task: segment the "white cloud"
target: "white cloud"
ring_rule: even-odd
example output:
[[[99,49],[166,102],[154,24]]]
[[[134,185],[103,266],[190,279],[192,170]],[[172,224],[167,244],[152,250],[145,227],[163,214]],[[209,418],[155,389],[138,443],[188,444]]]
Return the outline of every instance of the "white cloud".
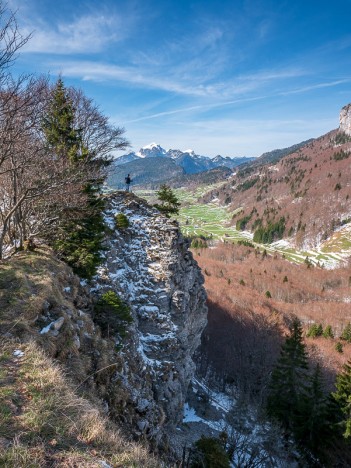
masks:
[[[28,53],[33,52],[51,54],[69,54],[80,53],[87,54],[99,52],[108,44],[117,42],[124,38],[126,31],[125,25],[121,17],[116,15],[90,14],[78,18],[70,22],[60,22],[54,25],[38,19],[36,23],[28,22],[25,26],[23,31],[25,35],[32,32],[32,38],[22,50]]]
[[[118,81],[133,85],[172,92],[185,95],[200,96],[207,96],[213,94],[212,86],[202,85],[194,85],[178,80],[173,80],[164,75],[164,73],[151,73],[150,70],[145,70],[141,67],[135,67],[127,66],[123,67],[115,65],[91,62],[87,61],[76,62],[56,63],[52,65],[57,67],[65,76],[79,78],[86,81]]]

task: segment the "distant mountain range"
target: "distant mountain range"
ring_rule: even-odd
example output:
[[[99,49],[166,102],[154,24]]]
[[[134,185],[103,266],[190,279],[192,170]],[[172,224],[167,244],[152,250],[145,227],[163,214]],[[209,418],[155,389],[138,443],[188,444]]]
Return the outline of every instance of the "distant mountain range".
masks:
[[[133,185],[158,184],[165,182],[169,183],[172,179],[177,178],[178,184],[182,180],[182,176],[187,176],[213,170],[219,168],[223,168],[232,169],[244,163],[247,163],[255,159],[251,157],[234,157],[236,158],[224,157],[219,155],[214,158],[198,155],[190,149],[185,151],[171,149],[167,150],[155,143],[142,147],[138,152],[131,152],[121,156],[114,161],[108,184],[114,188],[122,188],[124,185],[124,178],[129,172],[133,180]],[[190,177],[185,177],[186,181]]]

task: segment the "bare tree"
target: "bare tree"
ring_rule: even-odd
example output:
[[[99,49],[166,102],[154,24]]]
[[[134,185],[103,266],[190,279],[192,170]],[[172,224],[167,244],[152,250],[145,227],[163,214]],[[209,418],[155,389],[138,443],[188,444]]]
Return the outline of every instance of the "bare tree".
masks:
[[[16,86],[8,91],[9,95],[4,92],[0,95],[0,109],[3,98],[5,102],[6,112],[1,113],[0,126],[0,159],[2,163],[0,169],[0,259],[3,255],[4,243],[17,247],[22,247],[24,240],[31,236],[48,234],[58,230],[60,218],[67,217],[67,212],[72,216],[79,216],[79,209],[84,203],[85,196],[81,188],[87,180],[99,176],[99,169],[80,164],[72,166],[67,159],[58,157],[48,150],[42,137],[41,126],[48,86],[47,80],[41,79],[36,80],[32,78],[22,87]]]
[[[15,15],[14,13],[7,8],[7,4],[0,0],[0,84],[1,88],[6,82],[8,77],[8,69],[11,65],[16,57],[16,55],[20,48],[30,39],[31,35],[24,36],[20,33]]]
[[[94,160],[107,161],[111,160],[113,152],[123,150],[129,146],[129,142],[123,136],[125,129],[111,125],[108,118],[100,110],[93,100],[84,95],[81,90],[69,87],[68,92],[75,110],[75,127],[79,130],[82,141],[88,152],[89,156],[88,161]]]

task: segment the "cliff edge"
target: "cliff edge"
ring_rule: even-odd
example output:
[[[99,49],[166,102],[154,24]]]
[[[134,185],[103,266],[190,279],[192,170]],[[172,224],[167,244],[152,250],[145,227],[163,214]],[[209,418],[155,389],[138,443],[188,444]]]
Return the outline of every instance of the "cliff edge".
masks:
[[[182,418],[187,389],[194,372],[193,354],[199,343],[207,317],[206,299],[201,271],[191,254],[176,222],[166,218],[135,195],[118,192],[107,197],[105,217],[108,227],[105,242],[104,260],[97,274],[89,284],[79,279],[66,264],[57,259],[45,245],[32,252],[21,252],[0,264],[0,334],[3,345],[3,359],[0,364],[5,376],[10,368],[7,384],[15,381],[13,389],[6,393],[8,426],[5,435],[0,433],[0,459],[10,460],[11,454],[18,454],[15,443],[29,451],[36,450],[37,439],[32,439],[30,434],[39,433],[45,459],[52,451],[54,456],[61,456],[60,443],[65,444],[65,451],[70,450],[71,433],[76,426],[71,422],[82,417],[75,406],[69,429],[62,428],[69,415],[58,422],[58,416],[66,412],[61,409],[63,384],[50,383],[49,394],[43,377],[33,380],[28,362],[35,356],[45,352],[43,371],[58,364],[63,366],[66,393],[72,391],[79,397],[87,398],[98,413],[119,427],[126,438],[142,438],[165,454],[169,436]],[[114,294],[128,310],[128,320],[115,316],[101,305],[106,294]],[[39,419],[28,418],[21,428],[21,435],[17,434],[19,419],[36,411]],[[18,388],[26,388],[25,403],[18,396]],[[123,215],[125,222],[123,227],[117,223],[118,215]],[[84,444],[94,444],[78,434],[77,440],[84,440]],[[14,379],[13,374],[18,372],[18,386]],[[52,406],[52,397],[57,403],[57,410]],[[119,461],[126,455],[123,451],[118,456]],[[39,408],[38,399],[46,403]],[[151,466],[156,466],[157,462],[150,459]],[[105,461],[113,459],[104,455]]]

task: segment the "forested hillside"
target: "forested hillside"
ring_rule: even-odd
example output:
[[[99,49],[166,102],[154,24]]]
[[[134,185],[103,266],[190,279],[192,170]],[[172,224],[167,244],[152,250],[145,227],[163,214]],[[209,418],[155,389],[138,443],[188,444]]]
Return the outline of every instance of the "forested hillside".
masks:
[[[342,132],[334,131],[311,142],[277,162],[258,167],[253,166],[239,170],[235,177],[218,189],[214,190],[204,197],[202,201],[209,201],[215,198],[234,212],[232,223],[239,229],[253,231],[254,241],[268,243],[284,238],[299,248],[312,248],[318,246],[332,235],[339,228],[351,222],[350,202],[351,188],[350,184],[351,172],[349,160],[351,148],[350,138]]]
[[[343,439],[337,428],[345,428],[348,423],[339,415],[337,405],[333,409],[325,406],[329,392],[335,392],[338,380],[345,370],[351,354],[350,266],[331,270],[314,267],[309,263],[295,265],[278,255],[269,255],[264,251],[260,251],[248,242],[243,241],[240,246],[227,243],[214,247],[194,249],[195,256],[204,273],[209,308],[208,321],[197,358],[199,375],[208,380],[217,388],[225,388],[238,399],[236,414],[240,417],[248,404],[261,409],[268,407],[268,413],[281,423],[288,433],[294,433],[297,442],[303,436],[300,447],[307,457],[306,466],[314,466],[310,458],[311,451],[318,456],[321,464],[315,466],[331,466],[351,460],[351,451],[348,439]],[[302,399],[306,403],[309,397],[315,399],[315,409],[320,425],[312,426],[305,433],[302,422],[306,415],[307,407],[300,408]],[[291,345],[301,352],[301,362],[294,363],[295,350],[290,352],[282,363],[284,349],[288,350]],[[294,345],[288,341],[295,319],[299,320],[297,337]],[[300,395],[289,403],[290,409],[280,396],[292,394]],[[296,373],[295,383],[289,381],[289,372]],[[273,372],[278,372],[277,383],[272,382]],[[318,388],[318,397],[312,396],[313,388]],[[351,387],[348,380],[346,395],[350,393]],[[275,412],[282,403],[281,413]],[[325,437],[322,445],[319,437]],[[281,386],[277,393],[275,385]],[[332,416],[328,415],[330,409]]]

